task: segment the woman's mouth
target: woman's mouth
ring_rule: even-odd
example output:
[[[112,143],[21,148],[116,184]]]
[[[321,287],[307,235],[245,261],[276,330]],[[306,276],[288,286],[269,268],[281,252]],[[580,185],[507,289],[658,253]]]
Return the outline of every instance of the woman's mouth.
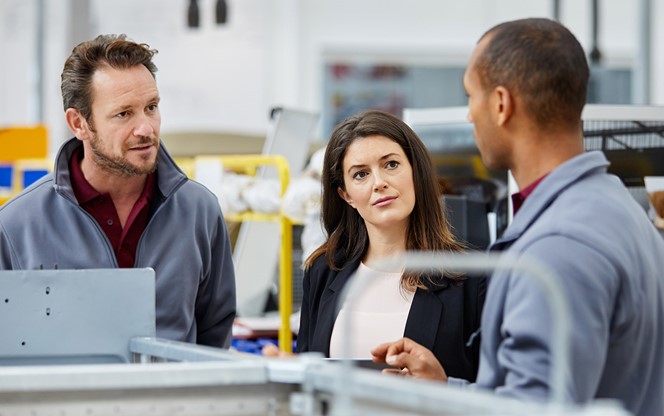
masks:
[[[383,197],[385,198],[381,198],[374,202],[372,205],[377,207],[381,207],[389,205],[397,198],[395,197]]]

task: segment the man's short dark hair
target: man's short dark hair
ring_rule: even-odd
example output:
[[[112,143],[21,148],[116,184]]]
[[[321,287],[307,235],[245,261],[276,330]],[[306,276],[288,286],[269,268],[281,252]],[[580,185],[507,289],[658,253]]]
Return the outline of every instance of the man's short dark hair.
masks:
[[[487,40],[486,47],[476,61],[475,68],[484,88],[493,88],[501,85],[518,94],[523,103],[524,110],[533,117],[541,127],[567,126],[579,123],[586,100],[589,75],[589,69],[583,48],[571,32],[561,24],[552,20],[540,18],[531,18],[502,23],[487,31],[482,38]]]
[[[151,61],[157,51],[149,48],[148,44],[140,44],[127,39],[125,34],[119,35],[99,35],[95,39],[83,42],[76,46],[66,61],[61,76],[61,89],[64,109],[75,108],[89,121],[92,114],[92,98],[91,87],[93,74],[102,66],[108,66],[118,69],[126,69],[138,65],[144,65],[154,77],[158,67]]]

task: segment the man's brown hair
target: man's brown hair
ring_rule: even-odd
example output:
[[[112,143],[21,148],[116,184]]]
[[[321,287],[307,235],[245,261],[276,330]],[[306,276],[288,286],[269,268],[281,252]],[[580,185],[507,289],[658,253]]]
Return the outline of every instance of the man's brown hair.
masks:
[[[91,86],[94,73],[102,66],[108,66],[118,69],[125,69],[144,64],[154,78],[157,68],[151,60],[157,51],[149,48],[148,44],[140,44],[127,39],[125,34],[119,35],[99,35],[95,39],[83,42],[76,46],[66,61],[61,76],[61,88],[64,110],[71,108],[77,109],[88,122],[92,114],[92,99]]]

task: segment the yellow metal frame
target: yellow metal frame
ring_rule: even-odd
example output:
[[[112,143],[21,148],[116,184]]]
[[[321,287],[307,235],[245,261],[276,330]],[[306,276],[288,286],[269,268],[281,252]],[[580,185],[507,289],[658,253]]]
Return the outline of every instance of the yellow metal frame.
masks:
[[[14,194],[10,191],[4,190],[5,189],[0,189],[0,205],[2,205],[8,201],[13,195]]]
[[[280,325],[278,335],[279,348],[286,352],[292,352],[292,333],[290,323],[290,317],[292,313],[292,230],[293,222],[281,212],[274,214],[266,214],[247,211],[238,214],[226,216],[226,220],[235,222],[252,221],[268,221],[280,223],[281,245],[279,259],[279,302]],[[282,198],[288,187],[290,175],[288,163],[285,157],[277,155],[233,155],[211,156],[197,156],[194,160],[216,160],[221,162],[224,168],[240,173],[254,176],[260,166],[272,165],[276,168],[280,183],[280,194]]]
[[[23,173],[32,170],[45,170],[50,173],[53,169],[53,161],[45,158],[35,158],[33,159],[19,159],[6,164],[12,166],[12,179],[11,190],[4,192],[0,192],[0,206],[24,190],[25,188],[23,181]]]
[[[23,172],[31,170],[45,170],[52,173],[54,161],[48,159],[40,158],[38,159],[23,159],[17,160],[12,164],[13,168],[12,181],[12,196],[21,192],[25,187],[23,181]]]

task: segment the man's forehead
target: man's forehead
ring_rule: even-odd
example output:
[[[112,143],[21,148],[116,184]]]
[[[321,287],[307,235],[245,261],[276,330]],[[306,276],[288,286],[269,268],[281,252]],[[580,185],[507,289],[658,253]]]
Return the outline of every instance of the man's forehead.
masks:
[[[101,93],[110,101],[124,97],[137,95],[144,96],[148,95],[153,96],[159,96],[155,78],[153,78],[148,69],[141,65],[129,68],[113,68],[109,66],[104,66],[96,70],[92,78],[91,90],[93,99],[97,95]],[[109,87],[113,92],[109,92]]]
[[[464,74],[464,78],[470,75],[476,68],[477,62],[483,54],[487,46],[490,41],[491,34],[486,34],[478,41],[470,57]]]
[[[140,64],[128,67],[124,67],[120,68],[111,66],[107,64],[106,65],[102,65],[95,70],[92,76],[92,83],[107,82],[111,82],[115,84],[125,82],[132,82],[140,78],[154,80],[154,78],[147,67]]]
[[[490,35],[486,35],[480,39],[473,50],[469,63],[469,67],[472,63],[474,65],[479,58],[484,52],[488,45],[490,41]]]

